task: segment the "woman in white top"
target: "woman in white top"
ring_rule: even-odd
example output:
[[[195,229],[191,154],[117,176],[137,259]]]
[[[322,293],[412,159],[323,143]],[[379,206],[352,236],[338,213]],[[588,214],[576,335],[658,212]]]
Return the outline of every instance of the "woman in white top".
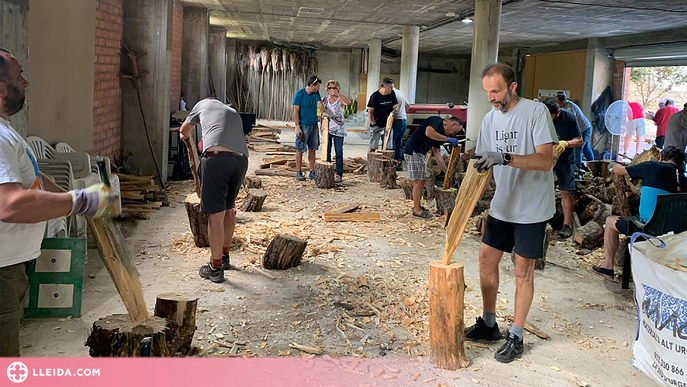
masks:
[[[340,85],[338,81],[334,80],[329,80],[326,85],[327,92],[328,96],[322,99],[327,113],[329,116],[329,122],[327,156],[327,161],[331,163],[331,155],[332,143],[335,149],[336,155],[335,159],[336,163],[336,175],[335,182],[341,182],[343,173],[343,149],[344,137],[346,137],[344,107],[350,105],[351,101],[345,96],[339,93]]]

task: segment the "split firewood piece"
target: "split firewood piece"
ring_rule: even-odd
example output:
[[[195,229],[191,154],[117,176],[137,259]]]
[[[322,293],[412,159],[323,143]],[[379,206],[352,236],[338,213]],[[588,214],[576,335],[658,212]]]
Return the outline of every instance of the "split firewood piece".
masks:
[[[402,188],[404,192],[405,198],[407,200],[412,200],[412,196],[413,184],[412,180],[406,178],[403,178],[399,179],[399,184]]]
[[[460,154],[461,147],[460,145],[453,148],[450,158],[448,163],[443,185],[443,189],[447,190],[454,187],[455,180],[455,176],[458,171],[458,166],[461,161]]]
[[[152,339],[150,355],[154,357],[169,357],[174,355],[167,346],[167,337],[169,333],[166,319],[159,317],[150,317],[134,323],[127,314],[115,314],[100,319],[94,322],[91,332],[85,344],[90,348],[89,353],[91,357],[141,357],[142,340],[148,337]]]
[[[169,331],[167,335],[167,347],[172,355],[179,353],[184,356],[190,352],[194,334],[196,330],[196,320],[197,304],[198,298],[194,297],[188,297],[178,293],[166,293],[158,295],[156,302],[154,316],[166,319]]]
[[[290,347],[305,352],[309,354],[317,355],[321,355],[324,351],[322,349],[318,347],[305,345],[301,345],[296,343],[293,343],[288,346]]]
[[[250,189],[240,210],[246,212],[260,212],[262,208],[267,195],[265,191],[261,189]]]
[[[532,324],[527,322],[526,322],[524,326],[524,329],[542,339],[547,340],[548,340],[549,336],[545,333]],[[510,315],[505,316],[505,317],[508,321],[512,323],[514,320],[514,316]]]
[[[262,179],[256,176],[245,176],[244,180],[244,184],[245,188],[250,189],[256,188],[257,189],[263,188],[263,183]]]
[[[573,241],[578,245],[585,248],[590,249],[594,249],[599,246],[603,243],[604,235],[604,231],[602,226],[597,223],[593,221],[589,221],[588,223],[574,230],[573,237]]]
[[[187,196],[184,202],[190,226],[194,240],[195,247],[209,247],[208,224],[207,214],[202,213],[200,209],[200,198],[194,193]]]
[[[262,259],[262,267],[266,269],[274,269],[285,270],[299,265],[301,261],[304,252],[308,242],[294,236],[279,234],[270,243]]]
[[[356,211],[356,210],[361,206],[357,204],[355,205],[349,205],[336,208],[327,211],[327,213],[348,213]]]
[[[323,216],[325,222],[340,222],[344,221],[363,222],[377,222],[381,220],[381,215],[378,213],[325,213]]]
[[[323,117],[321,127],[322,137],[321,142],[322,146],[321,153],[321,161],[327,162],[327,155],[329,152],[329,117]]]
[[[315,183],[318,188],[325,189],[330,189],[335,187],[336,164],[332,163],[318,160],[315,164]]]
[[[613,199],[614,208],[617,208],[618,214],[621,216],[631,216],[631,212],[629,198],[632,192],[626,181],[624,176],[620,176],[613,174],[613,183],[615,192],[615,196]]]

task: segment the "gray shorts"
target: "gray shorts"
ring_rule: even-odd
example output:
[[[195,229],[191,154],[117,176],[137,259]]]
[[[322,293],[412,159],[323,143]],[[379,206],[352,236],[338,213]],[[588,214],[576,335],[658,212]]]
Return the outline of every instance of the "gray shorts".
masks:
[[[644,119],[634,119],[627,122],[625,136],[631,136],[635,135],[640,136],[646,136],[646,124]]]
[[[203,157],[201,161],[198,173],[201,183],[201,212],[208,214],[218,213],[235,207],[235,201],[244,180],[248,165],[248,158],[244,156],[232,155]]]
[[[297,137],[295,143],[298,152],[304,153],[308,150],[318,150],[320,141],[319,136],[319,129],[317,124],[313,125],[300,125],[303,134],[303,138],[302,140]]]
[[[428,177],[428,173],[426,167],[426,155],[414,152],[413,154],[404,154],[404,158],[406,162],[410,180],[426,180]]]
[[[370,137],[369,148],[373,150],[377,150],[378,149],[380,140],[382,139],[385,131],[385,127],[374,126],[370,126],[369,131]]]
[[[19,334],[21,326],[21,321],[24,314],[23,304],[29,287],[29,281],[26,272],[26,263],[17,264],[0,268],[0,357],[20,357],[20,351]]]

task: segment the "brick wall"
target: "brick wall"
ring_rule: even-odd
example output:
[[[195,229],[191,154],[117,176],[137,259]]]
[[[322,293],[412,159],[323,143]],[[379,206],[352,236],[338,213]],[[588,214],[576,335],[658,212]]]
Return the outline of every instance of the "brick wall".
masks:
[[[613,74],[612,89],[614,100],[627,100],[629,96],[630,88],[630,74],[631,68],[625,66],[625,61],[615,61]]]
[[[112,158],[120,156],[121,146],[121,103],[122,93],[119,76],[121,55],[120,43],[123,37],[123,0],[97,0],[96,17],[96,46],[94,111],[93,148],[89,153],[93,155],[103,155]]]
[[[178,111],[181,92],[182,55],[183,37],[183,5],[176,3],[173,8],[173,27],[172,50],[172,64],[171,87],[171,113]]]

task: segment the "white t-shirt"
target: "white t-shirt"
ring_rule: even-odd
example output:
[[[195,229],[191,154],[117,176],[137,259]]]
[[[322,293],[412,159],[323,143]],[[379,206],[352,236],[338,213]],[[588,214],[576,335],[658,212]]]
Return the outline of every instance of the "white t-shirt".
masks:
[[[409,106],[409,102],[400,90],[393,88],[394,92],[396,96],[399,106],[398,110],[399,112],[399,119],[407,119],[407,114],[406,110],[408,104]]]
[[[15,183],[20,183],[24,189],[41,189],[38,166],[35,157],[24,139],[13,129],[8,121],[0,118],[0,184]],[[46,226],[44,222],[32,224],[21,224],[7,223],[0,221],[0,267],[9,266],[37,258],[40,254],[40,248]]]
[[[554,125],[548,110],[544,104],[521,98],[517,105],[511,110],[505,113],[494,109],[488,113],[483,120],[475,152],[495,151],[520,155],[535,154],[537,146],[558,142]],[[547,172],[524,170],[508,166],[495,166],[493,170],[496,188],[495,194],[492,200],[489,215],[503,221],[522,224],[532,224],[549,220],[555,214],[555,196],[553,170]]]

